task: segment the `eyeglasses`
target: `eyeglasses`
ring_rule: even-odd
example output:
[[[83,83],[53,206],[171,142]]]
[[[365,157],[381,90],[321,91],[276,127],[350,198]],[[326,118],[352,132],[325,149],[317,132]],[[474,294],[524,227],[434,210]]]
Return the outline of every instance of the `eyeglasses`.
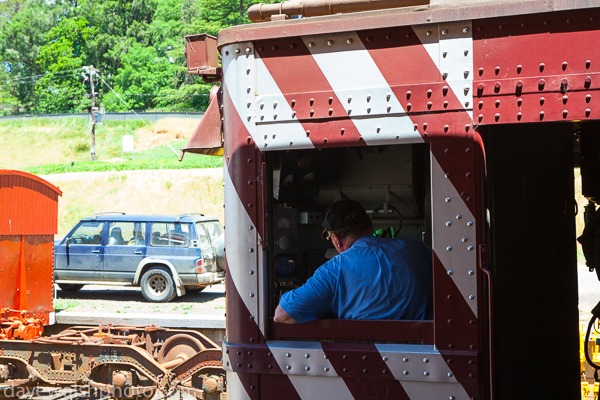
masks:
[[[324,238],[327,240],[331,240],[331,233],[328,232],[326,237]]]

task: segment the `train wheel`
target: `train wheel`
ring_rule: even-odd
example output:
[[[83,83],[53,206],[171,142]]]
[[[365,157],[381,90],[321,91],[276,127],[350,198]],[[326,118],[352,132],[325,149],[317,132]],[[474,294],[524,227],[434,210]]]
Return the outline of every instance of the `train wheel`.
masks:
[[[175,286],[172,278],[167,268],[163,267],[155,267],[148,270],[143,276],[141,282],[142,295],[149,301],[156,302],[167,302],[172,300],[176,295]]]
[[[167,366],[167,368],[173,368],[205,349],[204,345],[197,339],[191,336],[184,334],[177,334],[167,339],[162,346],[158,355],[158,359],[159,363]]]

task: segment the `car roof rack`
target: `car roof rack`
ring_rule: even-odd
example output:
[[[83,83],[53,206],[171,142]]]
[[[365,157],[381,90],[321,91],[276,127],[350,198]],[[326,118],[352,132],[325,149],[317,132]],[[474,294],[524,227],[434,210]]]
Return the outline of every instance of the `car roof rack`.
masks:
[[[204,214],[200,213],[184,213],[186,214],[181,214],[176,217],[175,221],[178,222],[179,222],[181,218],[189,216],[199,215],[200,216],[204,216]]]
[[[124,212],[108,211],[110,212],[106,212],[94,213],[91,218],[93,222],[94,221],[95,221],[99,215],[111,214],[115,214],[126,215],[126,213]]]

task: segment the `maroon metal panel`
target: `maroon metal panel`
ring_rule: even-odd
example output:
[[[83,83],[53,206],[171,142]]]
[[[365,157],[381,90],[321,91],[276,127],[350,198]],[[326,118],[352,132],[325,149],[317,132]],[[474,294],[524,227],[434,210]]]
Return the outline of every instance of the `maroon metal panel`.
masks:
[[[185,36],[185,54],[187,61],[188,73],[201,73],[205,71],[215,74],[218,67],[218,61],[217,40],[214,36],[206,34]]]
[[[271,375],[265,374],[260,376],[261,387],[260,388],[260,400],[279,400],[283,399],[288,400],[299,400],[301,399],[288,377],[283,375]]]
[[[600,88],[600,26],[598,22],[600,10],[594,9],[528,15],[515,18],[497,18],[473,22],[474,32],[473,46],[475,79],[474,84],[474,124],[486,125],[514,123],[584,120],[600,119],[600,110],[597,99]]]
[[[359,340],[383,342],[397,342],[412,343],[433,344],[433,321],[391,321],[379,320],[375,321],[327,319],[317,320],[298,325],[280,324],[274,323],[271,318],[268,323],[270,340],[307,339],[319,338],[321,340]]]
[[[364,142],[353,123],[338,99],[331,86],[303,41],[297,38],[293,39],[285,38],[261,42],[257,48],[259,55],[298,119],[306,133],[315,147],[364,146]]]
[[[0,235],[52,235],[57,233],[58,197],[62,192],[56,187],[36,176],[22,171],[6,170],[0,170]]]
[[[281,37],[291,37],[315,34],[322,34],[393,27],[405,25],[414,25],[443,22],[493,18],[498,16],[532,14],[552,11],[552,5],[549,1],[532,1],[514,2],[459,8],[428,10],[408,12],[404,9],[392,9],[373,12],[352,13],[324,18],[308,18],[278,22],[273,22],[233,27],[222,30],[218,37],[218,46],[236,42],[269,39]],[[598,7],[593,2],[582,0],[566,0],[561,2],[564,8],[583,8]]]
[[[233,343],[264,343],[264,338],[259,330],[257,325],[248,309],[242,300],[237,289],[233,283],[233,279],[226,279],[226,285],[227,301],[226,306],[227,314],[226,325],[228,340]]]
[[[362,379],[344,378],[344,382],[355,400],[365,400],[369,399],[376,400],[409,400],[410,398],[407,394],[399,381]]]
[[[246,211],[254,224],[259,230],[260,236],[264,238],[264,231],[260,230],[261,223],[258,222],[257,205],[257,197],[255,181],[262,172],[262,155],[256,148],[254,141],[247,131],[237,112],[226,90],[224,92],[224,121],[225,143],[225,162],[235,189]]]
[[[328,359],[339,376],[343,378],[366,379],[377,379],[396,380],[390,372],[387,365],[383,360],[378,350],[374,344],[348,343],[334,343],[326,342],[321,344],[324,352]]]
[[[436,346],[442,354],[449,353],[453,351],[474,351],[478,350],[478,321],[475,317],[458,289],[434,253],[434,280],[435,284],[434,305],[436,314],[435,335]]]
[[[222,124],[221,119],[221,113],[219,107],[219,98],[222,97],[222,92],[216,85],[211,90],[211,102],[200,122],[186,146],[182,151],[180,157],[180,162],[186,152],[209,155],[222,155],[223,140],[221,132],[221,128]]]

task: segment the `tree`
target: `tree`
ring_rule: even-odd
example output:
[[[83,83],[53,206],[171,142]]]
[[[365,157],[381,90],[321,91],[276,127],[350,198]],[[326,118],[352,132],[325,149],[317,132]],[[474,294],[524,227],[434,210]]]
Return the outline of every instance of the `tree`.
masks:
[[[0,109],[6,111],[69,112],[80,111],[89,107],[89,100],[85,96],[89,89],[89,82],[83,82],[81,66],[93,65],[104,79],[120,93],[132,108],[171,110],[201,110],[207,108],[210,85],[203,83],[199,77],[187,74],[186,60],[183,54],[184,36],[199,33],[217,34],[224,27],[249,22],[246,16],[247,8],[261,0],[0,0],[0,58],[4,71],[0,78]],[[127,109],[114,94],[108,94],[108,89],[99,84],[97,91],[107,110],[122,110]]]
[[[65,15],[69,12],[68,2],[59,0],[51,2],[43,0],[24,0],[20,1],[10,1],[3,4],[2,13],[2,21],[0,25],[0,59],[14,86],[14,95],[18,100],[20,108],[25,110],[36,108],[35,81],[35,77],[43,72],[37,61],[41,47],[47,42],[46,33]]]
[[[89,26],[88,21],[82,17],[71,17],[63,20],[47,33],[47,43],[41,47],[37,62],[47,74],[37,81],[36,90],[39,100],[39,106],[48,113],[57,112],[79,112],[88,107],[90,102],[84,97],[88,90],[82,83],[82,68],[86,63],[86,43],[95,34],[95,28]]]

